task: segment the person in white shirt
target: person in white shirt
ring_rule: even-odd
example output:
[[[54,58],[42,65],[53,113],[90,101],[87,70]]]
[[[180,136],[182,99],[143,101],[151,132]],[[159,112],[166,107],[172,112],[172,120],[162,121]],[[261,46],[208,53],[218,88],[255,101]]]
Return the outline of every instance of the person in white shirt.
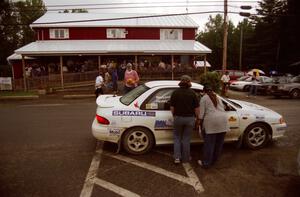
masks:
[[[102,89],[104,84],[104,80],[103,79],[101,71],[97,77],[96,76],[95,85],[95,92],[96,98],[100,95],[98,94],[103,94],[103,89]]]
[[[223,96],[227,96],[227,92],[229,84],[230,78],[229,73],[230,72],[226,71],[221,78],[222,84],[222,94]]]

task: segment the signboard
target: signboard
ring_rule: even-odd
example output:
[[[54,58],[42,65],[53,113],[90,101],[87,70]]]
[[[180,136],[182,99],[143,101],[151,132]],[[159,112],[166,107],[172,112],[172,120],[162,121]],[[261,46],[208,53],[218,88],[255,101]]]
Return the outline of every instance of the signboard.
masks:
[[[12,90],[12,78],[10,77],[0,77],[0,90]]]

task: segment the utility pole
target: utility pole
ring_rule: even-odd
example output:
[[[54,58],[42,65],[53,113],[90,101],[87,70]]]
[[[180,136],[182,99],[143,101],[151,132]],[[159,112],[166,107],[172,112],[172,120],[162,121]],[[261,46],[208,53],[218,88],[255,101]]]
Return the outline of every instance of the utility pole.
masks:
[[[242,54],[243,40],[243,24],[241,24],[240,33],[240,42],[239,57],[239,70],[242,70]]]
[[[227,45],[228,29],[228,25],[227,21],[228,21],[227,17],[228,9],[227,4],[227,0],[224,0],[224,15],[223,32],[223,53],[222,66],[223,74],[227,68]]]

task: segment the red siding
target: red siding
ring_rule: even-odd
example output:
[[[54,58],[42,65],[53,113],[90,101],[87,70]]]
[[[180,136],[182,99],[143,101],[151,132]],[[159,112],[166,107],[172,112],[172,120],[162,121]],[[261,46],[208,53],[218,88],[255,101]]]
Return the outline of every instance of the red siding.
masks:
[[[100,40],[107,39],[106,36],[106,27],[83,27],[85,28],[77,27],[71,27],[70,29],[69,27],[69,32],[70,40]],[[160,29],[162,28],[143,28],[127,27],[129,28],[125,28],[128,32],[127,36],[126,34],[126,39],[152,39],[159,40],[160,38]],[[50,40],[49,35],[49,28],[35,28],[35,30],[39,35],[39,40]],[[190,28],[188,29],[183,29],[183,40],[194,40],[195,38],[195,30],[194,28]]]
[[[15,79],[19,79],[24,77],[23,76],[22,64],[21,60],[15,60],[15,62],[14,60],[12,64],[13,68],[14,74]]]
[[[74,28],[69,28],[69,35],[71,40],[87,40],[91,39],[93,40],[102,39],[106,39],[106,28],[102,27],[92,27],[88,28],[72,27]]]
[[[195,35],[196,37],[195,32],[196,34],[196,29],[190,28],[188,29],[183,29],[183,40],[195,40]]]

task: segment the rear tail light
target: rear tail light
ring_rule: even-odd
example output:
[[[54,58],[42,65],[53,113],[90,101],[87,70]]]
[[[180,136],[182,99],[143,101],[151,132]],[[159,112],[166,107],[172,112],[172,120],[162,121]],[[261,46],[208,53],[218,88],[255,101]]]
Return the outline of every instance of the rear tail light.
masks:
[[[108,120],[105,118],[101,116],[97,115],[96,114],[96,118],[99,124],[109,125],[110,124],[109,120]]]

